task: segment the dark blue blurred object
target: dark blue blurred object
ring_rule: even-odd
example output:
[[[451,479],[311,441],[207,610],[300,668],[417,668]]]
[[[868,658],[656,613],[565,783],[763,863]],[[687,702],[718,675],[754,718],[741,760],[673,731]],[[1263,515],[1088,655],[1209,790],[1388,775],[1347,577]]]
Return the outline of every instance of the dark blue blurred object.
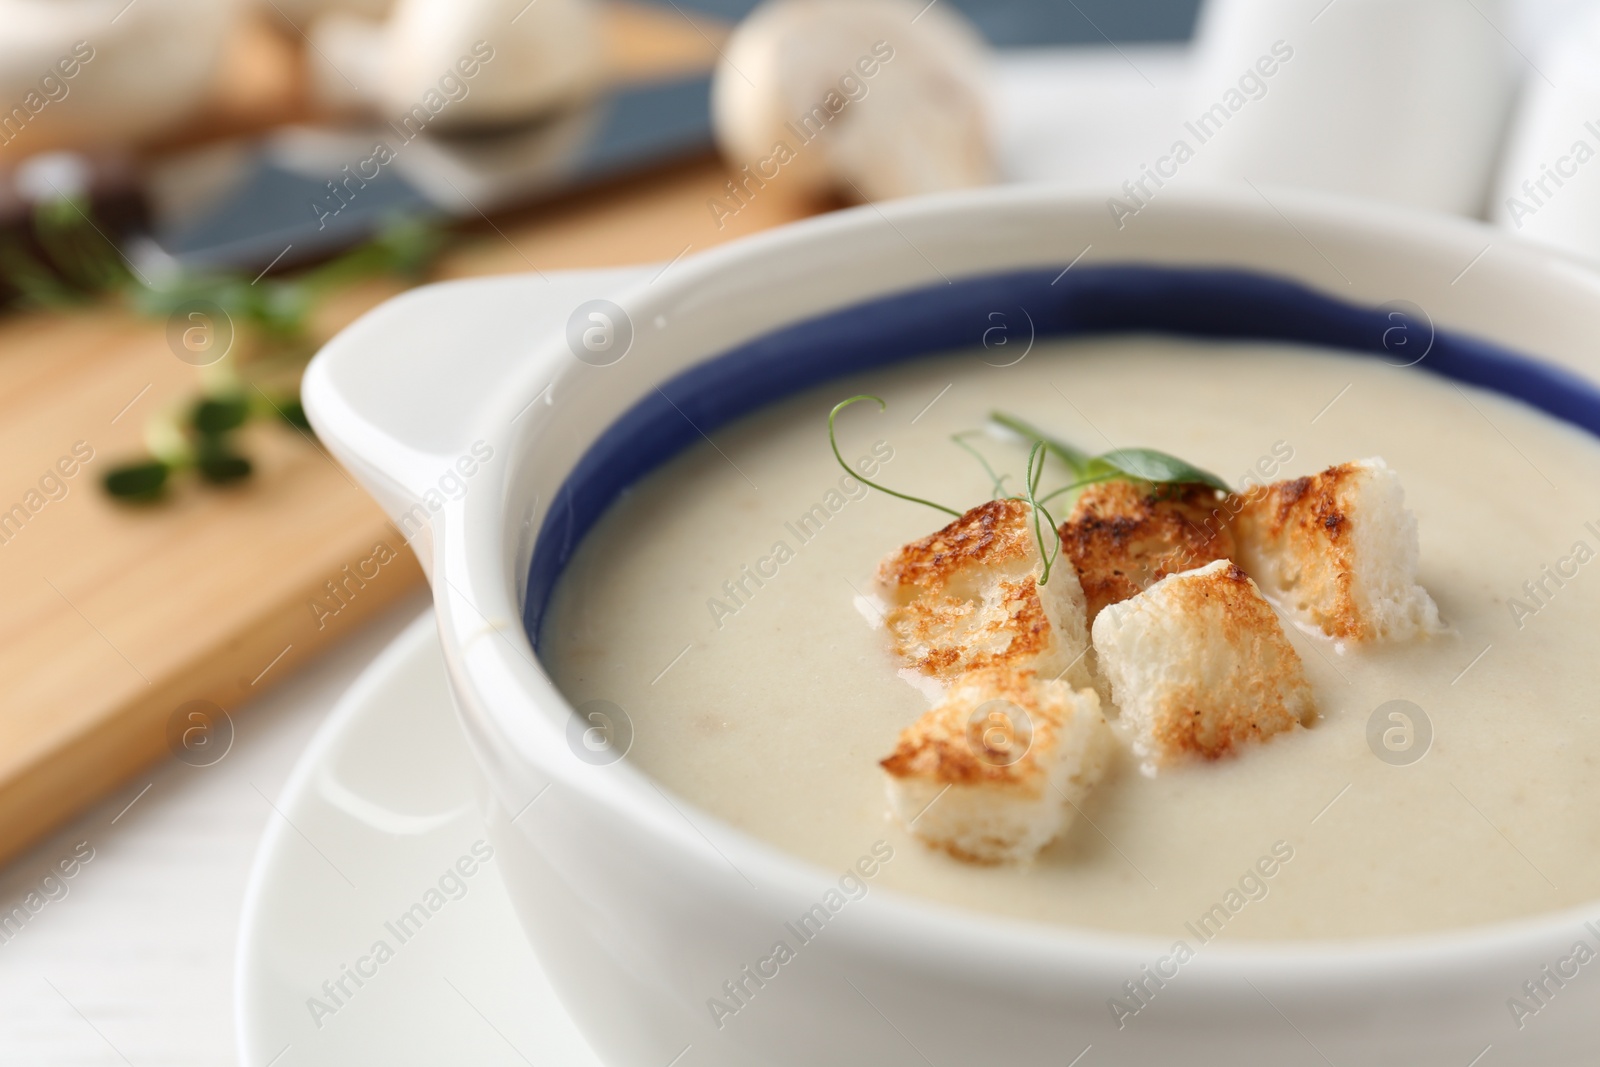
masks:
[[[322,168],[282,159],[283,153],[265,142],[238,171],[225,195],[153,220],[148,237],[161,258],[189,269],[221,268],[247,271],[289,267],[323,258],[370,238],[396,216],[454,216],[468,219],[573,188],[589,186],[710,151],[712,143],[708,76],[694,76],[619,89],[590,105],[583,135],[566,140],[556,159],[540,147],[541,123],[473,138],[437,140],[435,150],[458,150],[457,165],[470,166],[473,152],[524,145],[529,161],[526,175],[511,188],[467,197],[447,172],[434,196],[395,165],[386,166],[354,187],[341,185],[350,198],[331,192],[331,183],[350,182],[348,165],[368,154],[371,141],[354,140],[345,156],[333,153]],[[393,145],[396,158],[419,151],[398,140],[393,127],[373,129],[372,137]],[[547,139],[562,141],[560,130],[548,130]]]

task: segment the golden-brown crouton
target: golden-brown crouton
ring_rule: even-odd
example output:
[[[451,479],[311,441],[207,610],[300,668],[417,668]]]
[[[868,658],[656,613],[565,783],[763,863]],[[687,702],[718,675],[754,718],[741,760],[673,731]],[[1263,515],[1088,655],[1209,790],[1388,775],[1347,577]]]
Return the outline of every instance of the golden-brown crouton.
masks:
[[[1220,560],[1198,569],[1167,577],[1140,594],[1100,614],[1093,626],[1093,644],[1123,721],[1132,729],[1135,750],[1147,771],[1192,757],[1214,759],[1309,721],[1316,712],[1299,656],[1282,631],[1278,618],[1249,577],[1231,561]]]
[[[1404,505],[1404,493],[1397,475],[1380,457],[1333,466],[1314,476],[1275,483],[1248,494],[1235,524],[1240,564],[1302,623],[1340,640],[1402,639],[1442,629],[1434,601],[1417,582],[1419,545],[1416,518]]]
[[[1066,829],[1089,790],[1102,777],[1113,750],[1113,741],[1093,690],[1075,690],[1065,682],[1039,678],[1031,672],[991,668],[965,674],[954,682],[943,700],[901,733],[895,753],[882,761],[890,804],[897,817],[921,840],[968,862],[995,863],[1028,860]]]
[[[1034,670],[1050,679],[1066,673],[1070,680],[1087,681],[1087,668],[1080,662],[1089,644],[1082,591],[1064,558],[1053,568],[1050,580],[1041,586],[1042,566],[1029,504],[1017,500],[994,500],[973,509],[934,534],[900,548],[879,564],[878,585],[886,604],[885,621],[895,652],[912,671],[945,685],[968,671],[992,666]]]
[[[1234,544],[1216,490],[1204,485],[1156,486],[1148,483],[1114,480],[1084,488],[1068,518],[1060,527],[1063,549],[1077,568],[1091,623],[1105,607],[1130,598],[1164,577],[1233,556]]]

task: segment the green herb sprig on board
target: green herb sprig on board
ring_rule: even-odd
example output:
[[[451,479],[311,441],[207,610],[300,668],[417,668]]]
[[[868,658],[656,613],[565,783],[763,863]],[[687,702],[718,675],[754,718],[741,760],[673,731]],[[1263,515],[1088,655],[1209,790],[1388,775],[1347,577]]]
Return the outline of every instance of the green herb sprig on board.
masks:
[[[310,437],[312,432],[295,385],[299,372],[318,347],[310,319],[327,297],[354,282],[386,274],[417,281],[445,246],[446,235],[434,225],[417,219],[392,222],[372,241],[323,264],[290,277],[251,280],[228,274],[184,276],[156,286],[130,283],[125,292],[132,306],[146,316],[169,319],[201,303],[219,309],[241,336],[248,355],[229,354],[202,369],[201,395],[152,418],[146,427],[147,455],[120,463],[103,477],[104,488],[112,497],[133,503],[161,499],[178,475],[192,471],[202,483],[221,487],[249,479],[255,467],[237,439],[248,423],[275,423]]]
[[[107,235],[85,193],[65,193],[37,202],[19,224],[0,231],[0,304],[71,312],[108,298],[118,300],[141,315],[186,326],[196,307],[206,308],[195,335],[212,344],[225,324],[228,342],[214,360],[198,364],[199,393],[152,417],[145,425],[146,454],[117,464],[103,476],[104,490],[115,499],[144,503],[163,497],[176,475],[192,471],[206,485],[229,485],[248,479],[255,467],[237,439],[240,430],[255,421],[278,423],[309,437],[311,430],[298,396],[298,375],[317,347],[311,317],[326,298],[354,282],[386,274],[419,281],[446,245],[448,235],[437,223],[421,217],[397,217],[382,227],[373,240],[318,266],[287,276],[253,278],[225,272],[180,273],[151,281],[138,272]],[[185,346],[191,334],[181,329]]]

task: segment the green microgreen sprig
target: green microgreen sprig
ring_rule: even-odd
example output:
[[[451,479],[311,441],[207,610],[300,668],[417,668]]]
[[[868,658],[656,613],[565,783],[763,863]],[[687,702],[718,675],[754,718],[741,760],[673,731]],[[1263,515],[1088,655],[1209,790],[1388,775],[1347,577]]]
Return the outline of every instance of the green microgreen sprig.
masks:
[[[1054,519],[1037,496],[1038,484],[1043,472],[1046,446],[1042,441],[1034,444],[1030,452],[1025,476],[1026,498],[1030,506],[1036,539],[1042,562],[1042,575],[1037,584],[1042,586],[1048,583],[1053,565],[1061,549],[1061,539]],[[1047,550],[1041,526],[1041,516],[1046,520],[1042,525],[1050,530],[1055,542],[1054,550]]]
[[[1019,437],[1029,442],[1041,442],[1048,452],[1063,461],[1078,478],[1085,477],[1087,469],[1092,462],[1092,457],[1068,443],[1055,438],[1018,417],[994,410],[989,417],[990,428],[999,431],[1001,436]]]
[[[1000,433],[1022,437],[1025,441],[1042,443],[1048,451],[1064,461],[1076,476],[1076,484],[1055,491],[1052,495],[1097,482],[1123,479],[1161,485],[1201,484],[1223,492],[1232,492],[1227,483],[1212,473],[1162,451],[1146,448],[1118,448],[1098,456],[1091,456],[1069,444],[1047,434],[1016,416],[997,411],[990,414],[989,425]]]
[[[1030,446],[1021,494],[1004,494],[1006,479],[968,439],[982,431],[968,430],[953,434],[950,440],[977,460],[990,479],[992,499],[1025,500],[1030,507],[1042,566],[1039,586],[1047,584],[1064,544],[1048,504],[1056,498],[1094,484],[1122,480],[1161,486],[1204,485],[1221,492],[1232,492],[1227,483],[1214,474],[1167,453],[1149,448],[1119,448],[1100,455],[1091,455],[1016,416],[996,410],[990,414],[986,429],[1003,437],[1020,438]],[[880,413],[886,409],[886,402],[877,396],[861,394],[835,404],[828,417],[829,442],[839,466],[856,479],[891,496],[930,507],[958,518],[963,514],[951,508],[878,485],[850,468],[841,454],[835,434],[835,419],[841,411],[858,401],[870,400],[879,404]],[[1040,496],[1039,491],[1048,456],[1057,457],[1072,473],[1071,481]],[[1054,547],[1047,547],[1044,531],[1047,527],[1054,539]]]
[[[921,504],[959,518],[963,513],[928,500],[899,492],[873,482],[848,465],[840,452],[835,433],[835,419],[841,411],[859,401],[868,400],[878,402],[881,414],[886,408],[886,402],[877,396],[862,394],[847,399],[836,404],[830,412],[828,419],[828,431],[830,444],[834,455],[840,466],[852,477],[869,486],[891,496],[911,502]]]

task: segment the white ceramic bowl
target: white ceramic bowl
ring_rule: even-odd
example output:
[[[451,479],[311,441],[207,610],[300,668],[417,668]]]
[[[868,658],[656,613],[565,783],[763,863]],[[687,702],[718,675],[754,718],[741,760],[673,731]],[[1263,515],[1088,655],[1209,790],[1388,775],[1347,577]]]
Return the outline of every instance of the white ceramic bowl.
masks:
[[[330,344],[310,367],[303,395],[318,433],[408,531],[431,576],[454,697],[484,780],[488,821],[527,934],[577,1022],[606,1062],[619,1065],[1010,1064],[1114,1064],[1425,1064],[1520,1063],[1548,1066],[1591,1062],[1600,980],[1585,973],[1520,1032],[1505,1005],[1540,968],[1568,954],[1600,907],[1453,933],[1367,942],[1208,946],[1136,1021],[1120,1031],[1107,1004],[1171,943],[956,912],[881,890],[850,906],[761,987],[742,976],[840,876],[799,862],[666,794],[625,760],[600,764],[578,739],[585,727],[539,665],[524,629],[568,548],[640,454],[646,467],[750,403],[851,366],[979,340],[991,310],[1027,309],[1038,330],[1146,327],[1328,340],[1373,351],[1397,365],[1427,353],[1421,367],[1507,388],[1600,431],[1593,329],[1600,320],[1600,275],[1481,225],[1286,193],[1169,191],[1119,230],[1101,196],[1014,187],[840,212],[650,270],[472,280],[416,290],[372,312]],[[576,308],[593,298],[612,299],[632,322],[631,347],[583,308],[575,322],[602,351],[590,352],[562,337]],[[745,982],[749,1006],[718,1024],[707,1005],[732,979]],[[1543,365],[1522,364],[1499,348],[1536,353]]]

